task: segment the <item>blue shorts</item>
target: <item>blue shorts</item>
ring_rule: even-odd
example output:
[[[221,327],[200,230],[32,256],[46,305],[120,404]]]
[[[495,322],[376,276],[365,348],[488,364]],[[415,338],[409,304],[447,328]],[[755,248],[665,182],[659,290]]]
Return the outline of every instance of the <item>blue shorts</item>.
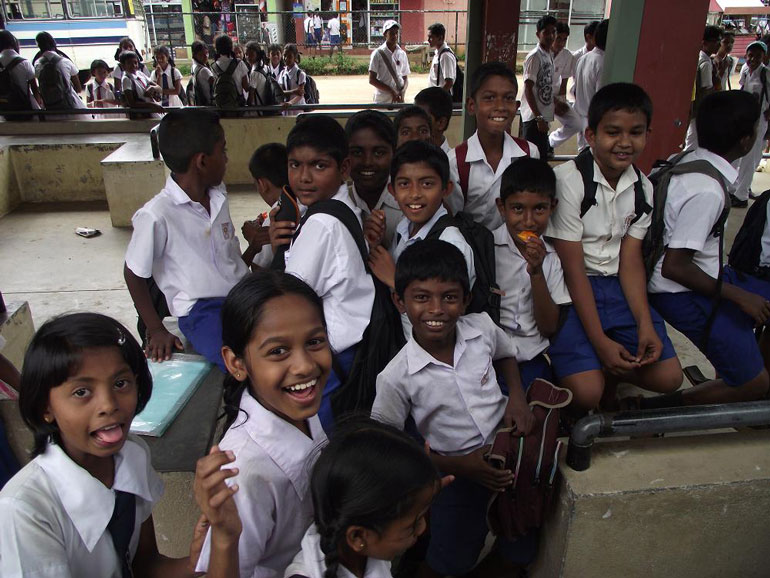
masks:
[[[522,389],[526,392],[533,381],[538,378],[541,378],[552,382],[554,379],[551,367],[545,355],[542,353],[532,359],[527,361],[519,361],[518,365],[521,381]],[[497,376],[499,385],[503,393],[508,397],[509,391],[503,376],[499,374]]]
[[[683,334],[703,353],[728,386],[740,386],[757,377],[765,367],[754,333],[754,321],[732,302],[724,299],[720,302],[709,333],[708,342],[704,344],[704,334],[713,304],[712,298],[689,291],[680,293],[666,293],[650,294],[649,299],[666,321]],[[723,281],[770,299],[770,284],[747,275],[739,275],[731,268],[725,267]]]
[[[316,41],[316,43],[320,44],[322,39],[323,34],[321,28],[314,28],[314,34]]]
[[[592,288],[598,313],[603,330],[608,337],[624,346],[630,353],[635,354],[638,347],[637,326],[622,290],[618,276],[606,277],[588,276]],[[597,354],[589,340],[574,307],[570,305],[566,320],[560,331],[551,341],[551,345],[548,351],[554,374],[559,379],[590,370],[601,370],[601,364]],[[663,318],[650,306],[651,316],[654,328],[663,345],[660,361],[675,357],[676,353],[670,340],[667,335]]]
[[[216,364],[223,372],[228,373],[223,360],[221,351],[222,345],[222,326],[221,311],[225,297],[212,298],[199,299],[195,304],[187,316],[177,318],[179,328],[192,345],[195,351],[212,363]]]
[[[307,45],[311,46],[315,44],[315,38],[312,32],[306,32],[306,37],[305,41],[306,45]]]
[[[340,35],[330,35],[330,43],[333,47],[334,46],[340,45]]]
[[[332,369],[326,383],[322,396],[322,402],[318,414],[320,420],[324,430],[327,434],[331,434],[334,426],[334,417],[331,404],[331,395],[341,384],[340,376]],[[350,372],[358,346],[358,343],[339,353],[333,354],[335,363],[346,375]]]
[[[487,508],[492,492],[480,485],[465,478],[457,477],[450,485],[440,491],[430,508],[430,542],[425,560],[433,570],[441,574],[458,576],[469,572],[475,564],[482,550],[489,530],[486,519]],[[508,561],[518,565],[526,565],[534,559],[537,549],[538,531],[534,530],[513,543],[501,537],[497,539],[495,547]]]

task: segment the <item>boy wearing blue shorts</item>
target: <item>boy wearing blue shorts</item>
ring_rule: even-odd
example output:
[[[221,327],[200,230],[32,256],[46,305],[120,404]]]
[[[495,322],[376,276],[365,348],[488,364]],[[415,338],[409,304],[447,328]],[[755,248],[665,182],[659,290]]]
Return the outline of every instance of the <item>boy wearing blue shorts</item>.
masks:
[[[513,471],[493,468],[484,459],[499,427],[514,427],[519,435],[526,435],[535,423],[520,385],[513,342],[486,313],[463,315],[470,300],[470,287],[466,264],[461,251],[443,240],[428,239],[407,248],[399,258],[396,269],[394,301],[401,312],[407,314],[413,327],[409,341],[378,376],[372,416],[402,429],[410,415],[421,436],[430,444],[431,456],[439,470],[457,477],[434,499],[430,514],[430,542],[421,576],[461,576],[473,569],[483,548],[487,534],[486,512],[492,492],[505,490],[513,481]],[[477,568],[479,576],[515,575],[513,566],[527,564],[535,553],[535,534],[514,542],[499,539],[492,554],[483,561],[484,572]],[[498,386],[498,371],[510,386],[510,398],[505,396]]]
[[[574,160],[555,168],[557,205],[546,232],[560,258],[566,283],[573,302],[562,328],[552,340],[549,352],[554,372],[561,385],[572,390],[574,409],[587,410],[598,407],[605,390],[605,371],[611,378],[608,394],[614,395],[612,384],[618,379],[631,382],[643,388],[663,393],[676,390],[682,383],[681,367],[665,330],[663,319],[647,304],[646,275],[642,257],[642,241],[651,222],[652,184],[632,164],[645,148],[652,114],[652,103],[642,88],[632,84],[618,83],[606,86],[596,93],[589,106],[588,125],[585,134],[590,146]]]
[[[724,240],[711,232],[729,202],[721,184],[713,178],[701,173],[689,173],[671,177],[664,213],[664,254],[658,262],[649,282],[650,301],[668,323],[681,332],[699,348],[715,368],[718,378],[669,395],[639,400],[643,408],[759,400],[767,395],[770,381],[753,329],[770,319],[770,284],[725,266],[721,286],[718,281],[720,265],[720,244]],[[760,111],[757,99],[744,91],[716,92],[702,100],[695,119],[699,145],[679,162],[706,160],[717,169],[728,186],[737,179],[737,172],[730,164],[751,151]]]

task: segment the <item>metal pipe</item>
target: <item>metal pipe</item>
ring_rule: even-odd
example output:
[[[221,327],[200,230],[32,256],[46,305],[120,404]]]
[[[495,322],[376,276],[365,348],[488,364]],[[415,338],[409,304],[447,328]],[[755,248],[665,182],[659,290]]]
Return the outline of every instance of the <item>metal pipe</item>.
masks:
[[[571,432],[566,459],[567,464],[575,471],[584,471],[590,467],[592,446],[597,437],[640,435],[688,431],[729,427],[739,427],[765,425],[770,425],[770,400],[728,404],[710,405],[631,411],[614,414],[596,414],[585,417],[578,421]]]

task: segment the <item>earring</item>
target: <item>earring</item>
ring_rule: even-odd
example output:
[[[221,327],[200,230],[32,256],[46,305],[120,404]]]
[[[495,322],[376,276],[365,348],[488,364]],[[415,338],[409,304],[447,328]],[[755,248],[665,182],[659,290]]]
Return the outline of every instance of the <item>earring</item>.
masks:
[[[44,419],[46,423],[50,424],[54,421],[52,416],[45,416]]]
[[[361,551],[365,548],[365,544],[363,543],[359,543],[357,549],[359,552]]]

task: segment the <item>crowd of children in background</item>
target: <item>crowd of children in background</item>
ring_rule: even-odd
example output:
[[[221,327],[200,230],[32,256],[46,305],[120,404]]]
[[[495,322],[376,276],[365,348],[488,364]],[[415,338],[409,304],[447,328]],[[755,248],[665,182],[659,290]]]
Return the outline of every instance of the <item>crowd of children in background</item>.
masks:
[[[547,16],[537,23],[540,45],[525,62],[525,140],[509,135],[519,106],[517,77],[505,63],[489,62],[476,69],[468,87],[467,108],[478,128],[468,140],[451,149],[444,135],[452,115],[452,96],[442,83],[425,90],[394,119],[372,109],[353,114],[344,127],[328,115],[300,115],[285,141],[257,148],[249,165],[256,189],[271,211],[241,226],[248,247],[242,252],[223,183],[227,162],[225,133],[214,111],[185,109],[168,112],[160,123],[159,148],[171,173],[163,190],[135,214],[124,270],[127,287],[147,330],[143,336],[146,357],[161,362],[183,346],[155,309],[150,289],[154,281],[193,348],[225,371],[225,428],[220,444],[198,463],[194,493],[202,512],[189,559],[171,560],[158,555],[150,510],[163,489],[142,440],[128,433],[132,419],[151,395],[151,382],[142,348],[119,323],[97,314],[78,314],[57,318],[41,326],[27,352],[20,387],[21,415],[36,434],[36,457],[0,491],[0,574],[7,575],[129,576],[163,568],[163,576],[275,576],[289,578],[390,578],[392,561],[401,558],[400,576],[513,576],[533,560],[540,537],[535,530],[514,541],[501,538],[479,563],[486,537],[489,497],[513,485],[515,471],[493,467],[485,458],[499,427],[510,427],[512,437],[527,435],[535,424],[525,393],[539,377],[572,392],[564,426],[593,409],[651,408],[767,398],[769,350],[753,333],[770,319],[770,227],[756,240],[757,265],[746,271],[724,264],[720,248],[738,161],[754,150],[759,119],[768,115],[768,100],[745,91],[718,91],[699,100],[695,118],[698,144],[647,177],[634,165],[651,135],[653,106],[643,87],[625,83],[588,87],[586,79],[597,73],[608,22],[586,28],[585,77],[577,84],[577,100],[591,94],[585,110],[565,100],[570,63],[556,65],[550,47],[569,30]],[[247,68],[226,36],[218,38],[216,61],[209,72],[204,44],[194,46],[196,94],[254,102],[253,72],[281,82],[294,103],[304,99],[295,48],[246,46]],[[181,86],[168,51],[156,50],[157,69],[148,76],[136,51],[121,51],[120,92],[163,99],[181,95]],[[712,362],[718,377],[680,391],[683,372],[663,320],[680,330]],[[574,114],[586,146],[576,158],[553,168],[546,162],[549,120]],[[112,101],[116,92],[100,64],[95,69],[93,100]],[[618,399],[616,387],[623,380],[660,396]],[[232,85],[217,91],[216,75],[230,74]],[[415,574],[406,574],[406,561],[417,559]],[[133,513],[119,529],[122,506]],[[748,62],[749,77],[763,64]],[[41,58],[57,55],[50,45]]]

